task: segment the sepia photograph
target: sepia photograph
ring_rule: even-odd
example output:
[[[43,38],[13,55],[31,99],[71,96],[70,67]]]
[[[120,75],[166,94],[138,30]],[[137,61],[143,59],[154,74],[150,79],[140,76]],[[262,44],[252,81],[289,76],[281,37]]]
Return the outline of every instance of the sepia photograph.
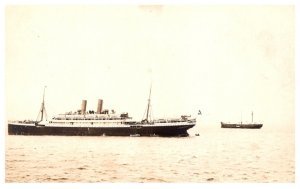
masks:
[[[295,167],[296,143],[295,139],[296,79],[295,67],[296,5],[279,4],[269,5],[255,4],[142,4],[5,4],[4,9],[4,109],[2,125],[4,142],[4,171],[5,183],[196,183],[282,183],[295,184]]]

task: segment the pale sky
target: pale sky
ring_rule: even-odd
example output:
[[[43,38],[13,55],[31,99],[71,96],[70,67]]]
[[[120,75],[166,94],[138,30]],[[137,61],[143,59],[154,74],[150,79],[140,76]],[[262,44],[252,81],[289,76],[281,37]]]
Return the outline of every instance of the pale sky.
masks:
[[[5,89],[6,115],[7,119],[36,119],[41,103],[44,84],[47,85],[46,94],[46,109],[49,117],[69,111],[80,109],[82,99],[87,100],[87,109],[96,109],[98,98],[104,99],[104,108],[128,113],[138,120],[142,119],[146,108],[150,85],[152,81],[152,110],[155,118],[177,116],[188,114],[195,116],[200,108],[202,115],[199,120],[202,124],[220,126],[220,121],[240,121],[242,116],[244,122],[251,121],[251,111],[254,111],[254,121],[263,123],[265,127],[293,127],[295,116],[295,8],[291,6],[199,6],[174,6],[137,6],[133,5],[87,6],[30,6],[7,6],[5,16],[5,56]]]

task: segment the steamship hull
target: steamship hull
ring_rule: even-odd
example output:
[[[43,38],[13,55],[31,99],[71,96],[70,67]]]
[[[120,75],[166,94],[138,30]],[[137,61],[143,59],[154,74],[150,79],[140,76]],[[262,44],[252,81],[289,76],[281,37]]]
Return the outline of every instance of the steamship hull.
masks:
[[[177,136],[184,137],[189,136],[187,130],[193,127],[196,124],[185,124],[173,126],[141,126],[133,125],[135,126],[117,127],[72,127],[50,126],[46,126],[30,124],[20,124],[8,123],[8,135],[45,135],[68,136],[157,136],[168,137]]]
[[[221,128],[232,128],[247,129],[259,129],[264,125],[262,124],[235,124],[225,123],[221,122]]]

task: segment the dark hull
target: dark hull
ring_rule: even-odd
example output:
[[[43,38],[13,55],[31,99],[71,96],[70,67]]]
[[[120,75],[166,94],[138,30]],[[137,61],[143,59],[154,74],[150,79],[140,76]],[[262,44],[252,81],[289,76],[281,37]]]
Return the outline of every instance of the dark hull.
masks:
[[[262,124],[236,124],[222,123],[221,121],[221,128],[232,128],[247,129],[259,129],[264,125]]]
[[[154,127],[148,126],[116,127],[91,127],[64,127],[42,126],[28,125],[12,124],[8,124],[8,135],[48,135],[71,136],[190,136],[186,131],[195,125],[189,125],[167,126],[156,126]]]

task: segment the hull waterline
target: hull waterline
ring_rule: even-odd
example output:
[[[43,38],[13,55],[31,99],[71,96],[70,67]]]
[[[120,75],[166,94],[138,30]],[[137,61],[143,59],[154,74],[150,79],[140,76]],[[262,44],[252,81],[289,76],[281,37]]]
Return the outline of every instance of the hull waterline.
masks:
[[[37,125],[31,124],[33,125],[25,124],[27,125],[18,124],[14,124],[10,123],[8,126],[8,135],[45,135],[68,136],[138,136],[136,135],[143,136],[180,136],[184,137],[185,136],[189,136],[187,130],[193,127],[195,125],[189,125],[167,126],[144,126],[146,127],[141,126],[137,127],[138,126],[126,127],[61,127]]]

